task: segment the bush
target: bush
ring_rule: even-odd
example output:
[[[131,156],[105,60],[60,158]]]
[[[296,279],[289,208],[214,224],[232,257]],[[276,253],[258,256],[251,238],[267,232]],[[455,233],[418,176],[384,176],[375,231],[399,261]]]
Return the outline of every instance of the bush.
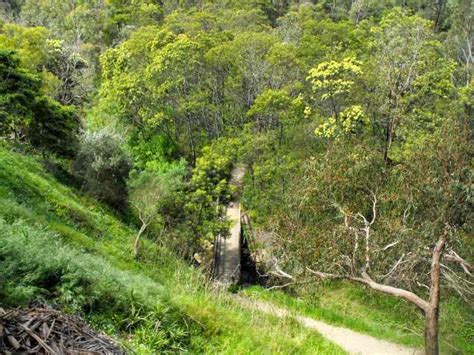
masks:
[[[74,166],[75,175],[82,181],[82,189],[86,191],[98,199],[121,211],[125,208],[127,199],[127,191],[126,180],[129,174],[131,167],[131,163],[129,158],[122,147],[123,141],[122,136],[109,129],[103,129],[95,132],[87,131],[82,134],[78,154]]]
[[[160,225],[160,231],[159,235],[162,236],[167,227],[169,226],[178,209],[183,209],[179,202],[180,193],[183,186],[183,178],[186,168],[183,160],[181,163],[170,164],[161,171],[145,170],[138,174],[131,174],[138,176],[133,176],[129,183],[130,201],[131,206],[139,219],[141,223],[141,227],[136,237],[134,251],[135,257],[139,254],[140,237],[150,225]]]
[[[37,77],[25,70],[19,67],[19,61],[11,51],[0,51],[0,134],[4,137],[17,140],[25,137],[25,131],[32,119],[33,115],[33,110],[32,106],[39,91],[41,86],[41,82]]]

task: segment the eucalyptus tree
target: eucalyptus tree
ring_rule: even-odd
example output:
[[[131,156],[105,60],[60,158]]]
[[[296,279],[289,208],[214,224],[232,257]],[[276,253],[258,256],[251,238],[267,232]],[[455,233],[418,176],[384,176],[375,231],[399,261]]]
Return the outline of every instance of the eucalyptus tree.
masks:
[[[420,309],[425,318],[425,347],[427,355],[439,353],[438,336],[438,322],[441,294],[456,293],[468,302],[472,302],[474,295],[472,280],[474,256],[470,247],[470,227],[473,218],[470,191],[469,157],[472,153],[470,134],[461,121],[452,114],[439,131],[430,134],[430,148],[419,146],[408,158],[387,173],[380,155],[368,141],[347,137],[333,142],[325,153],[308,160],[303,170],[295,176],[282,205],[271,220],[274,231],[273,248],[281,269],[295,282],[313,278],[346,280],[363,284],[375,290],[405,299]]]
[[[469,0],[457,0],[451,15],[452,19],[452,24],[445,42],[448,46],[448,48],[452,48],[455,57],[460,65],[461,83],[467,86],[472,82],[474,67],[474,3]]]
[[[391,155],[392,146],[404,124],[411,119],[417,119],[417,114],[427,107],[433,108],[433,104],[449,97],[452,87],[451,76],[454,69],[452,62],[444,57],[441,53],[442,44],[434,36],[432,29],[432,22],[415,15],[408,15],[400,9],[395,9],[382,18],[380,25],[371,29],[375,34],[375,48],[374,59],[368,62],[367,71],[373,84],[367,84],[373,87],[371,99],[378,103],[374,109],[375,125],[380,127],[383,132],[383,142],[384,160],[387,164],[392,160]]]

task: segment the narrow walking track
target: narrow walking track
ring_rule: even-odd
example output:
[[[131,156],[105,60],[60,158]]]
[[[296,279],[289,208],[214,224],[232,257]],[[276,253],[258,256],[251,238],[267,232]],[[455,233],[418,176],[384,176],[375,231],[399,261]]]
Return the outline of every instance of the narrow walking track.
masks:
[[[324,337],[337,345],[350,354],[398,354],[402,355],[417,354],[423,354],[422,350],[407,347],[382,340],[344,328],[330,325],[320,321],[307,317],[295,314],[285,309],[277,307],[269,303],[241,297],[237,297],[238,302],[245,307],[255,309],[281,318],[292,317],[305,327],[313,329],[320,333]]]

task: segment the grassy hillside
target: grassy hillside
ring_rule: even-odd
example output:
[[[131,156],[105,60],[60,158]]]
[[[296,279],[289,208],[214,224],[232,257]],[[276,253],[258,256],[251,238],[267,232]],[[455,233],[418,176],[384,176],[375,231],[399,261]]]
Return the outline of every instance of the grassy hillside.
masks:
[[[5,306],[21,306],[33,301],[56,303],[69,312],[79,312],[96,327],[116,337],[127,347],[140,353],[188,351],[198,352],[249,353],[342,353],[340,349],[290,320],[284,321],[245,310],[234,304],[228,295],[216,292],[195,270],[176,259],[172,254],[150,242],[145,243],[142,261],[133,260],[131,250],[135,229],[124,224],[105,207],[62,184],[46,172],[39,160],[13,151],[7,146],[0,146],[0,266],[3,271],[0,280],[0,305]]]

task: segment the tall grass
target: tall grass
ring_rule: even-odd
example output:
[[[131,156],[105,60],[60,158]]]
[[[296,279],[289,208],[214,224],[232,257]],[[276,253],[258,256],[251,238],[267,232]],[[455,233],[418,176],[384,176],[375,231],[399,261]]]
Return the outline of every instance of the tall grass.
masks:
[[[165,288],[154,280],[136,273],[117,269],[104,259],[70,248],[59,239],[57,234],[29,225],[22,220],[9,224],[0,218],[0,266],[2,270],[1,283],[2,303],[7,306],[18,306],[25,305],[32,300],[58,304],[70,312],[86,314],[97,322],[106,321],[110,330],[117,332],[133,330],[136,337],[143,337],[153,323],[153,349],[178,351],[189,347],[192,322],[185,323],[186,317],[170,304]]]

